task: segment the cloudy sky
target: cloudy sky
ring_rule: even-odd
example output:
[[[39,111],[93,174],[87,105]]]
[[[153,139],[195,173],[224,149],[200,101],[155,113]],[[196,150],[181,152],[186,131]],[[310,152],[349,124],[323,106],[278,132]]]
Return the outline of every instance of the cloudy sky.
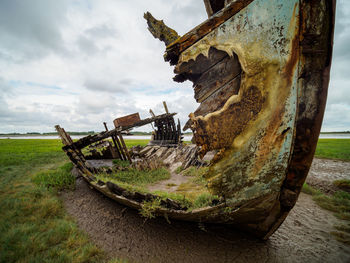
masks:
[[[67,130],[74,131],[103,130],[103,120],[112,128],[112,119],[138,111],[142,118],[150,117],[148,111],[151,107],[156,114],[163,114],[162,101],[166,99],[170,111],[177,112],[182,124],[186,121],[188,113],[196,109],[197,104],[193,98],[193,92],[190,81],[180,84],[172,81],[173,69],[163,60],[164,44],[152,37],[143,18],[143,12],[150,11],[157,19],[164,18],[165,23],[182,35],[207,18],[202,0],[147,0],[135,0],[131,1],[119,0],[30,0],[0,0],[0,133],[19,132],[47,132],[54,131],[53,125],[59,124]],[[326,112],[322,131],[335,131],[350,130],[350,43],[350,2],[346,0],[338,0],[336,29],[333,64]]]

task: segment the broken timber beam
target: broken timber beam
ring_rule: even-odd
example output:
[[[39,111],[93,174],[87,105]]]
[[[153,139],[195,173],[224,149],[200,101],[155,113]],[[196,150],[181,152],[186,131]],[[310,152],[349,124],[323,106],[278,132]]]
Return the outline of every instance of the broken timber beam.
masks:
[[[118,135],[123,148],[125,154],[127,158],[131,165],[132,161],[132,160],[130,156],[127,148],[121,133],[118,134]]]
[[[177,64],[180,54],[186,49],[192,45],[200,39],[214,30],[222,24],[227,20],[249,5],[254,0],[237,0],[229,4],[212,16],[207,20],[190,31],[178,39],[167,46],[166,52],[164,56],[165,60],[170,62],[171,66]]]
[[[116,141],[119,138],[116,138],[113,134],[111,137],[115,147],[117,153],[120,159],[123,160],[123,158],[122,154],[120,150],[120,145],[118,148],[118,145]],[[109,132],[106,122],[103,123],[107,132],[108,130]]]
[[[150,12],[146,12],[143,17],[147,20],[148,28],[148,29],[153,36],[154,37],[165,43],[166,47],[167,46],[178,39],[180,37],[175,30],[172,29],[164,24],[163,20],[158,20],[154,18]]]
[[[109,131],[102,132],[98,134],[94,135],[90,135],[86,137],[82,138],[72,144],[78,149],[81,149],[91,144],[112,136],[114,136],[121,132],[135,127],[139,127],[167,117],[170,117],[176,115],[176,113],[172,113],[170,114],[165,114],[159,115],[155,117],[145,119],[137,122],[132,125],[120,127],[114,129]]]

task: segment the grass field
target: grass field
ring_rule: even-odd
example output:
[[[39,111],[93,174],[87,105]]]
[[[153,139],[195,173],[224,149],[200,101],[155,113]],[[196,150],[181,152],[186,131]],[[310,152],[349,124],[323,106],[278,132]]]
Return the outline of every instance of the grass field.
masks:
[[[319,139],[315,155],[316,157],[323,158],[338,159],[350,161],[350,139]]]
[[[74,221],[67,216],[58,197],[58,190],[65,188],[74,188],[74,181],[69,172],[71,166],[61,148],[61,142],[57,140],[30,139],[26,140],[12,139],[0,139],[0,146],[0,261],[1,262],[106,262],[105,254],[88,240],[87,236],[79,230]],[[316,157],[350,160],[350,140],[336,139],[320,139],[316,153]],[[129,147],[139,144],[146,145],[148,140],[129,140],[125,142]]]
[[[38,140],[32,139],[28,140],[0,139],[0,146],[0,254],[0,262],[102,262],[106,261],[104,253],[88,240],[87,236],[79,230],[74,221],[67,216],[58,197],[58,190],[65,188],[74,188],[74,179],[70,173],[71,164],[61,149],[62,145],[59,140]],[[128,145],[133,145],[138,143],[131,140]],[[119,262],[117,259],[111,262]]]

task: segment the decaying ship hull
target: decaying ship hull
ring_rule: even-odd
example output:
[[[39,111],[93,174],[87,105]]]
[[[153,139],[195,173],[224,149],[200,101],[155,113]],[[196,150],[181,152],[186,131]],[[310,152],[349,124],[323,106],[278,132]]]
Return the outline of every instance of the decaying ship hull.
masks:
[[[163,22],[155,20],[149,13],[145,14],[150,30],[153,35],[166,43],[165,60],[175,67],[175,81],[193,81],[195,100],[201,104],[196,111],[190,114],[186,128],[192,129],[199,156],[203,156],[209,151],[215,150],[217,152],[210,164],[206,178],[210,192],[221,197],[220,203],[212,206],[190,211],[176,209],[169,203],[158,209],[157,214],[183,220],[234,224],[266,240],[281,224],[295,204],[310,167],[316,147],[325,108],[331,60],[335,10],[335,0],[258,0],[214,1],[204,0],[209,18],[204,22],[180,38],[175,31],[165,26]],[[75,164],[82,167],[82,173],[94,187],[108,196],[124,204],[138,209],[142,207],[142,197],[139,201],[133,196],[123,196],[106,185],[97,183],[90,168],[85,168],[83,159]],[[71,156],[80,154],[66,138],[66,150]]]

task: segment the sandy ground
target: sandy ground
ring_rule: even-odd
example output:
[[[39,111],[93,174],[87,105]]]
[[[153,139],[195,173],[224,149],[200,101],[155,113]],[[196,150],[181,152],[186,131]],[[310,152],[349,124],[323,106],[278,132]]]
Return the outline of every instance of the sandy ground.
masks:
[[[322,159],[314,158],[310,171],[306,180],[308,184],[321,190],[325,193],[331,194],[338,190],[332,183],[336,180],[345,179],[350,179],[350,162],[347,162],[335,160]]]
[[[200,225],[193,223],[174,221],[169,224],[162,218],[144,221],[139,215],[137,211],[121,206],[94,190],[90,189],[86,182],[79,178],[75,192],[62,193],[62,197],[65,207],[70,215],[75,218],[78,224],[91,238],[96,244],[107,252],[110,257],[116,257],[128,259],[132,262],[283,262],[350,262],[350,247],[336,241],[330,233],[335,230],[332,226],[342,223],[329,212],[322,209],[313,202],[309,195],[301,194],[296,205],[280,228],[271,236],[269,240],[264,242],[238,232],[228,226],[214,225]],[[310,178],[320,175],[318,179],[322,181],[330,181],[329,173],[339,174],[340,178],[349,175],[350,163],[338,162],[328,160],[316,159],[310,173]]]

